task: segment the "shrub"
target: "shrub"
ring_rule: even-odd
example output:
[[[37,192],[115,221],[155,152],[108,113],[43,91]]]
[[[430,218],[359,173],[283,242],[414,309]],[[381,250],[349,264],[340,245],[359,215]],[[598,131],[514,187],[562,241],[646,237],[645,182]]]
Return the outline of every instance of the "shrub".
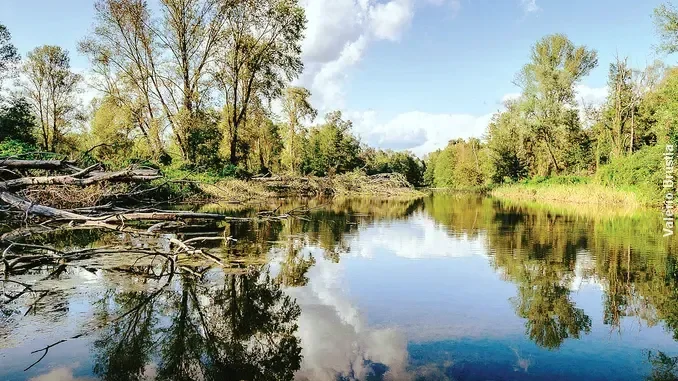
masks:
[[[21,155],[25,158],[31,158],[25,155],[37,151],[37,148],[32,144],[16,140],[10,139],[0,142],[0,156],[5,158],[10,157]]]
[[[597,174],[597,181],[602,185],[614,187],[625,187],[634,189],[639,195],[643,201],[654,204],[662,201],[662,181],[664,177],[664,147],[660,145],[645,147],[632,155],[615,159],[609,164],[601,167]]]

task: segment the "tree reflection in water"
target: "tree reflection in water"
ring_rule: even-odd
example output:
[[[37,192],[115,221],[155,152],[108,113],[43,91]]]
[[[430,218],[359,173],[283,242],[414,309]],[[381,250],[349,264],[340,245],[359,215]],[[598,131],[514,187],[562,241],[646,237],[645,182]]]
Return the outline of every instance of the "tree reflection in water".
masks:
[[[601,319],[611,332],[622,330],[624,320],[634,319],[650,327],[661,324],[678,340],[678,261],[674,254],[677,240],[655,239],[657,219],[652,216],[612,217],[571,214],[479,197],[435,197],[411,202],[340,201],[321,208],[308,204],[309,212],[303,218],[250,224],[227,224],[217,227],[238,241],[217,249],[220,257],[231,261],[238,273],[208,264],[184,263],[171,280],[117,265],[103,276],[114,286],[94,307],[98,331],[92,329],[95,374],[105,380],[165,379],[169,380],[216,379],[261,380],[290,380],[301,365],[301,344],[297,330],[301,308],[280,289],[309,286],[309,269],[342,261],[355,243],[356,232],[364,226],[382,218],[388,221],[405,218],[415,213],[423,218],[432,218],[448,236],[481,240],[485,245],[491,266],[506,280],[515,284],[516,294],[510,300],[515,314],[524,321],[526,335],[540,347],[556,350],[568,340],[580,338],[592,330],[592,319]],[[603,316],[589,316],[574,303],[572,292],[579,282],[591,282],[602,290]],[[64,320],[70,297],[58,290],[52,290],[31,307],[30,313]],[[0,304],[0,339],[12,339],[8,332],[19,323],[14,319],[26,311],[16,303],[30,293],[14,284],[12,303]],[[648,359],[653,368],[650,380],[676,380],[677,364],[675,354],[654,351]],[[103,236],[82,237],[81,243],[75,235],[69,239],[45,237],[45,242],[78,247],[116,244],[117,236],[110,242]],[[55,281],[64,277],[57,267],[48,267],[39,277],[51,276]],[[352,338],[346,348],[354,351]]]
[[[591,320],[582,309],[575,307],[573,302],[569,299],[570,290],[562,285],[562,279],[554,269],[547,266],[536,265],[531,268],[524,266],[521,270],[518,294],[512,301],[515,307],[517,315],[525,319],[526,333],[536,344],[549,349],[556,349],[568,338],[579,338],[581,333],[589,333],[591,329]]]
[[[142,291],[111,292],[97,304],[97,317],[104,322],[117,315],[94,343],[95,362],[94,373],[104,380],[139,380],[151,377],[162,380],[291,380],[301,361],[301,349],[299,341],[295,335],[300,309],[296,302],[284,294],[279,285],[272,279],[267,271],[253,271],[240,274],[220,274],[218,279],[197,279],[191,276],[183,276],[160,292]]]

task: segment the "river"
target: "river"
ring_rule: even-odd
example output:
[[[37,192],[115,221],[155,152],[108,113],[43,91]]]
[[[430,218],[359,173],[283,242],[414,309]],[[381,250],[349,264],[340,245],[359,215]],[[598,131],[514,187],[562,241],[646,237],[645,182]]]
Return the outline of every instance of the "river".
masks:
[[[172,236],[146,237],[132,233],[95,230],[70,230],[30,235],[24,242],[52,246],[64,253],[89,248],[127,247],[127,252],[40,264],[4,275],[0,308],[0,380],[323,380],[676,380],[678,364],[678,239],[663,237],[661,213],[653,211],[620,212],[582,208],[553,208],[529,204],[516,204],[478,196],[437,194],[416,201],[378,200],[301,200],[278,206],[278,211],[307,210],[289,219],[254,222],[232,221],[176,233],[183,239],[210,234],[227,236],[234,239],[207,242],[211,257],[171,259],[135,253],[133,248],[162,247]],[[256,215],[256,209],[211,204],[200,211],[227,211],[240,216]]]

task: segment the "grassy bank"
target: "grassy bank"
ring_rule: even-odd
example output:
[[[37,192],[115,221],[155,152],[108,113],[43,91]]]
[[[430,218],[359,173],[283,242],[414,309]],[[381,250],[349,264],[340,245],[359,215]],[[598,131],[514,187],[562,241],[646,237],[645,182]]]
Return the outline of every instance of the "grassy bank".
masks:
[[[631,187],[627,188],[619,188],[603,185],[588,177],[563,176],[559,177],[533,179],[513,184],[503,185],[494,189],[490,193],[495,197],[512,200],[539,202],[553,204],[588,205],[611,206],[626,208],[633,208],[652,205],[651,201]]]
[[[423,197],[426,193],[416,190],[401,174],[384,174],[369,176],[361,172],[351,172],[331,177],[319,177],[311,176],[305,177],[284,175],[262,178],[254,178],[246,180],[232,178],[208,179],[199,180],[190,178],[184,181],[193,185],[205,196],[212,199],[235,202],[242,202],[259,201],[275,197],[316,196],[372,197],[383,198],[413,199]]]
[[[665,147],[659,145],[645,148],[631,155],[614,159],[609,163],[600,167],[594,176],[567,176],[537,177],[521,181],[514,184],[500,186],[493,190],[492,194],[498,197],[508,199],[575,204],[641,206],[658,207],[663,204],[666,190],[661,186],[665,175]]]

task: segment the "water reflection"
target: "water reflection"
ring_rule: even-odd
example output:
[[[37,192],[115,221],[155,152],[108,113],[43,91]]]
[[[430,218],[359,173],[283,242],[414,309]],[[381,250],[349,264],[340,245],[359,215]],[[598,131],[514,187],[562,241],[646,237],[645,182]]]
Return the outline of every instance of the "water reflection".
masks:
[[[93,373],[103,380],[139,380],[153,377],[164,380],[218,380],[230,378],[241,380],[291,380],[301,361],[299,340],[295,335],[300,309],[294,300],[284,294],[277,283],[266,273],[252,271],[245,274],[214,274],[210,279],[197,280],[193,277],[183,276],[174,283],[155,290],[126,290],[109,292],[95,306],[95,318],[106,327],[93,344],[94,360]]]
[[[235,241],[213,243],[211,252],[230,263],[229,269],[195,258],[177,259],[170,272],[167,262],[138,261],[132,249],[127,256],[67,263],[47,262],[5,274],[0,320],[0,360],[10,366],[0,372],[1,379],[79,379],[126,380],[162,379],[315,380],[470,380],[501,379],[512,380],[629,379],[675,380],[678,368],[678,270],[675,239],[661,238],[661,219],[651,212],[620,216],[501,202],[489,198],[447,195],[412,201],[340,200],[300,200],[283,206],[276,201],[264,208],[307,211],[294,219],[253,223],[232,222],[209,225],[196,232],[178,229],[176,235],[184,237],[212,232],[233,237]],[[58,234],[32,234],[24,242],[52,245],[61,249],[120,245],[144,249],[163,244],[130,234],[93,231],[71,231]],[[61,348],[87,348],[89,359],[51,352],[28,373],[21,370],[38,358],[28,353],[64,338]],[[236,215],[256,215],[257,209],[212,205],[202,211],[229,209]],[[32,331],[36,328],[56,335],[55,340],[43,340]]]

